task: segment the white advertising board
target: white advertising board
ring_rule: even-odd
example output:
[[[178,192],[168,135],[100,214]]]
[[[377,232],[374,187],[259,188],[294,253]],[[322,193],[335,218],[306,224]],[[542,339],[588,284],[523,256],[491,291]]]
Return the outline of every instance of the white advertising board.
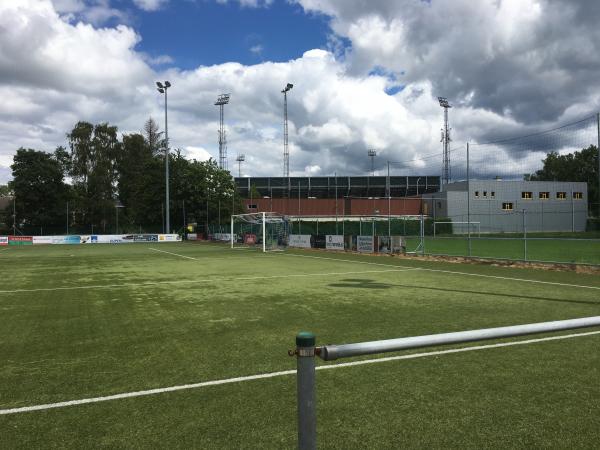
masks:
[[[373,253],[374,249],[373,240],[373,236],[357,236],[357,251],[360,252]]]
[[[198,233],[187,233],[187,240],[194,241],[196,241],[198,239],[197,234]]]
[[[343,251],[344,249],[344,236],[342,235],[326,235],[326,249],[329,250],[338,250]]]
[[[211,236],[213,236],[213,240],[226,241],[230,241],[231,239],[231,234],[229,233],[215,233]]]
[[[311,248],[310,235],[289,235],[288,245],[289,247],[304,248]]]
[[[33,236],[32,239],[33,245],[46,244],[52,244],[55,237],[53,236]]]
[[[7,246],[8,244],[8,236],[0,236],[0,246]]]

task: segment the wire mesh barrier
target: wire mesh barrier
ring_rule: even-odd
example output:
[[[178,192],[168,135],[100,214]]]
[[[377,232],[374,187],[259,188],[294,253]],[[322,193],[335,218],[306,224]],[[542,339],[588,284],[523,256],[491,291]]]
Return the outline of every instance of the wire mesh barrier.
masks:
[[[373,169],[373,176],[359,177],[353,176],[272,178],[238,178],[236,182],[240,195],[246,198],[244,206],[248,212],[277,212],[288,217],[290,239],[301,247],[329,248],[322,243],[331,240],[344,242],[342,249],[361,252],[359,243],[371,239],[372,243],[361,248],[375,251],[394,251],[393,241],[402,240],[403,251],[422,254],[557,263],[600,264],[600,157],[597,152],[600,135],[600,116],[596,114],[557,128],[509,138],[510,129],[496,130],[498,139],[487,142],[472,142],[449,149],[447,153],[438,152],[406,160],[386,161],[384,173]],[[340,250],[339,244],[328,249]],[[431,174],[444,173],[442,177]]]
[[[345,358],[445,345],[465,343],[553,332],[594,327],[600,326],[600,316],[576,319],[475,330],[366,342],[352,344],[316,346],[316,338],[314,334],[307,332],[301,332],[296,337],[296,350],[289,352],[290,356],[297,356],[297,410],[298,448],[302,450],[317,449],[317,419],[316,372],[315,355],[326,361],[331,361]]]

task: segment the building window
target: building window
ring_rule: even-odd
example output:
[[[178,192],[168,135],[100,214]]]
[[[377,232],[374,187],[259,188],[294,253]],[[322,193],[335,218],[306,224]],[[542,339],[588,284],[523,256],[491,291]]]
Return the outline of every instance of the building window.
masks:
[[[486,199],[487,195],[487,191],[483,191],[483,197],[485,197]]]
[[[505,211],[512,211],[513,209],[513,203],[511,202],[504,202],[502,205],[502,209]]]
[[[491,198],[495,198],[495,191],[491,191],[490,196]]]
[[[248,210],[255,209],[257,209],[257,205],[253,204],[248,204],[247,207]]]
[[[549,197],[549,192],[539,192],[539,199],[549,199],[550,195]]]
[[[524,191],[523,193],[522,191],[522,199],[524,199],[528,200],[532,199],[532,192],[528,192]]]
[[[556,194],[556,198],[559,199],[566,199],[567,197],[567,196],[566,192],[557,192]]]
[[[442,202],[437,202],[437,206],[438,208],[442,208]]]
[[[475,197],[478,198],[479,196],[479,191],[475,191]]]
[[[573,192],[573,199],[583,199],[583,193],[581,192]]]

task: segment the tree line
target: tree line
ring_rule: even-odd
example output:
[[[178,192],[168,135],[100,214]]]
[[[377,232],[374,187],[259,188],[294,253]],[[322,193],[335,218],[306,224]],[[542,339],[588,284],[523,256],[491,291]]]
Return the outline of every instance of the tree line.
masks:
[[[67,231],[82,233],[115,233],[118,220],[119,232],[154,232],[164,229],[165,207],[170,209],[172,231],[182,231],[187,224],[197,222],[202,230],[206,225],[227,222],[230,215],[240,209],[240,200],[236,193],[234,181],[229,172],[219,168],[213,159],[206,161],[187,160],[178,148],[170,153],[170,198],[169,205],[165,205],[165,140],[155,121],[150,117],[141,133],[125,134],[119,139],[117,127],[106,123],[94,124],[79,121],[67,135],[67,146],[59,146],[53,153],[23,148],[17,150],[11,166],[13,179],[3,190],[14,195],[15,223],[19,231],[25,234],[63,234]],[[12,228],[13,204],[5,215],[5,228]]]

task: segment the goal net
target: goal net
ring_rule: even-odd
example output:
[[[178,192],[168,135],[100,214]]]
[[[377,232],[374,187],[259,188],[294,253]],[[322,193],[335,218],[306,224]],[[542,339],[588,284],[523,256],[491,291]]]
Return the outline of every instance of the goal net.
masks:
[[[268,212],[259,212],[261,213],[240,214],[231,216],[231,248],[255,248],[264,251],[284,250],[288,244],[289,226],[287,217],[278,213]]]

